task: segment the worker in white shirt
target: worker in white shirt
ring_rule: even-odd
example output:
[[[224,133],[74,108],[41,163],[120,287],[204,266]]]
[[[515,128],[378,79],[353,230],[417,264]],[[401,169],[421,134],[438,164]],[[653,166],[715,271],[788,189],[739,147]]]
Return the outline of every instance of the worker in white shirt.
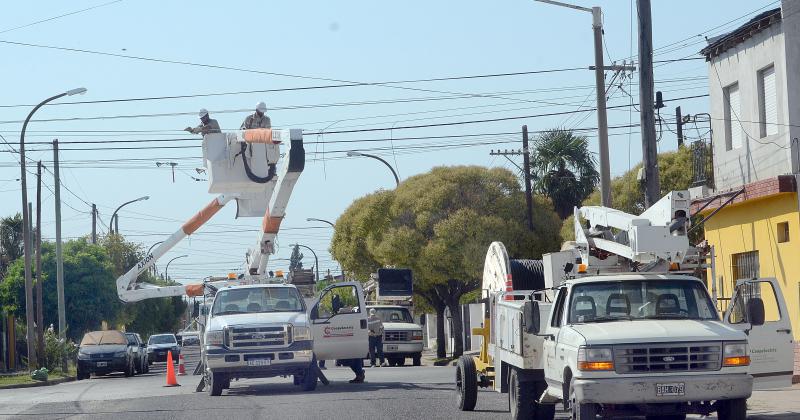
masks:
[[[195,134],[202,134],[204,135],[212,133],[221,133],[220,127],[218,123],[215,119],[211,119],[208,112],[205,108],[201,108],[199,112],[199,116],[201,121],[201,124],[194,128],[190,127],[187,127],[183,130]]]
[[[267,108],[265,102],[259,102],[256,106],[255,114],[248,115],[245,119],[241,126],[241,129],[267,128],[271,128],[271,123],[270,119],[266,114]]]

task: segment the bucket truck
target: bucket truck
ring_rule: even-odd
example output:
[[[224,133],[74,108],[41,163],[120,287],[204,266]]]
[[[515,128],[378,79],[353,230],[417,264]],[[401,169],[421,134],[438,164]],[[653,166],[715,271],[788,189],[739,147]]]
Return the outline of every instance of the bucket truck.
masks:
[[[456,380],[459,409],[467,411],[475,408],[478,386],[508,394],[512,418],[554,419],[556,403],[561,403],[577,420],[643,415],[652,420],[684,419],[687,414],[717,414],[720,420],[746,419],[746,402],[754,388],[764,389],[791,385],[793,361],[791,326],[779,284],[774,278],[740,279],[730,304],[721,316],[703,281],[691,274],[710,268],[702,252],[688,244],[689,193],[675,190],[638,216],[603,207],[583,207],[575,210],[575,242],[565,244],[561,251],[543,255],[543,260],[511,260],[502,242],[491,243],[485,260],[482,290],[485,318],[483,326],[472,330],[484,340],[478,357],[462,356],[457,362]]]
[[[275,242],[294,187],[304,167],[305,159],[302,130],[251,129],[205,135],[203,139],[203,159],[209,175],[209,192],[219,195],[185,223],[174,233],[116,281],[119,298],[125,302],[169,296],[198,296],[203,298],[204,315],[200,318],[201,364],[199,369],[205,380],[198,388],[206,387],[210,395],[217,396],[230,386],[231,379],[293,375],[296,385],[301,385],[303,390],[314,390],[319,373],[315,359],[350,359],[362,356],[367,344],[367,323],[363,291],[359,283],[337,283],[324,289],[319,298],[307,304],[299,290],[309,286],[289,284],[279,272],[275,277],[267,269],[269,258],[275,251]],[[137,278],[184,238],[196,232],[231,200],[237,203],[237,217],[262,217],[257,244],[246,252],[246,273],[234,278],[188,285],[166,286],[137,282]],[[282,155],[279,147],[288,142],[289,149]]]

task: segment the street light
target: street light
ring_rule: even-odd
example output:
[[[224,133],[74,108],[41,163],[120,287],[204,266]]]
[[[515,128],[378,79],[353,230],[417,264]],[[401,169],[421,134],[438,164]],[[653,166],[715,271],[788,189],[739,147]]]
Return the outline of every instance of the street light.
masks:
[[[305,219],[309,222],[314,221],[316,221],[328,224],[329,225],[333,228],[335,229],[335,225],[334,223],[327,220],[315,218],[309,218]]]
[[[307,249],[312,252],[315,258],[316,279],[315,283],[319,281],[319,261],[316,254],[313,249],[307,246],[299,244],[295,244],[295,246],[302,247]]]
[[[76,88],[46,99],[34,107],[25,120],[21,131],[19,148],[20,160],[22,200],[23,226],[23,238],[25,282],[26,318],[27,329],[26,334],[29,361],[28,365],[29,369],[35,359],[34,335],[33,302],[31,263],[31,235],[29,227],[28,199],[27,195],[26,166],[26,162],[24,142],[25,135],[28,123],[36,111],[47,103],[65,96],[70,96],[78,94],[82,94],[86,92],[86,88]]]
[[[347,154],[348,157],[366,157],[378,160],[387,166],[391,171],[395,179],[397,185],[399,185],[400,180],[394,168],[385,160],[375,155],[360,153],[361,152],[348,151]]]
[[[151,245],[148,250],[145,256],[145,257],[149,256],[153,248],[158,245],[166,241],[160,241]],[[153,275],[157,275],[157,273],[156,264],[154,263],[152,267]]]
[[[117,208],[113,213],[111,217],[110,224],[110,228],[112,223],[114,226],[112,230],[117,234],[119,234],[118,222],[118,218],[117,213],[121,208],[127,205],[135,202],[149,200],[150,196],[144,196],[124,203]]]
[[[167,264],[165,268],[165,280],[169,281],[168,270],[170,263],[177,259],[188,257],[188,255],[182,255],[171,259]]]

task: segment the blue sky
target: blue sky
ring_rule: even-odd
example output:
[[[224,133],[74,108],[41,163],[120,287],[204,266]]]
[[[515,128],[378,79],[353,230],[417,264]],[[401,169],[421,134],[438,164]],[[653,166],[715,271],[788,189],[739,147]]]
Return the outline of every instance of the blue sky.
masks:
[[[248,2],[122,1],[23,28],[15,27],[105,3],[101,0],[21,2],[7,4],[0,19],[0,41],[69,48],[154,59],[195,63],[258,71],[239,71],[0,43],[2,94],[0,98],[0,135],[17,148],[21,123],[31,108],[27,105],[80,85],[89,93],[60,102],[252,91],[337,84],[328,80],[379,82],[587,67],[593,63],[591,15],[531,1],[347,2]],[[146,248],[170,234],[211,199],[206,183],[192,180],[201,164],[199,144],[180,129],[197,123],[196,111],[205,106],[224,128],[236,128],[259,100],[267,102],[273,127],[302,128],[311,132],[396,127],[522,116],[531,117],[486,123],[354,133],[306,136],[307,163],[288,208],[271,269],[284,268],[295,241],[316,249],[322,271],[338,269],[328,252],[331,228],[305,221],[308,216],[334,221],[353,200],[375,190],[394,186],[390,172],[376,160],[344,157],[348,149],[383,155],[405,178],[439,165],[473,164],[514,168],[506,159],[488,155],[492,149],[520,148],[520,125],[524,124],[533,132],[559,126],[582,129],[597,127],[593,111],[548,117],[534,116],[594,107],[594,73],[584,69],[537,74],[371,86],[223,95],[162,100],[45,106],[34,119],[63,121],[33,121],[27,129],[28,157],[52,167],[50,145],[34,143],[61,140],[63,214],[63,234],[67,239],[90,233],[90,203],[97,203],[104,224],[117,205],[145,194],[152,198],[121,210],[120,231]],[[696,57],[706,37],[728,32],[759,12],[779,5],[777,1],[749,0],[683,1],[653,1],[655,61]],[[235,219],[233,204],[216,215],[210,223],[163,258],[160,266],[173,256],[190,255],[170,265],[170,276],[188,283],[241,268],[245,249],[255,243],[259,218]],[[621,174],[642,159],[638,126],[639,114],[628,105],[638,103],[637,72],[616,78],[609,92],[609,119],[610,139],[612,176]],[[607,62],[636,59],[635,0],[591,1],[574,0],[577,5],[603,7]],[[655,69],[656,88],[668,99],[708,94],[707,70],[703,59],[658,63]],[[5,144],[0,146],[0,216],[21,210],[18,161]],[[707,112],[708,100],[704,98],[667,101],[663,112],[666,121],[674,120],[675,105],[688,114]],[[43,237],[54,238],[53,196],[47,187],[43,193]],[[659,151],[676,149],[675,136],[664,126]],[[65,143],[170,139],[178,141],[81,144]],[[177,162],[174,184],[170,169],[155,162]],[[28,176],[29,198],[35,198],[35,177]],[[585,130],[593,149],[598,150],[594,130]],[[44,184],[52,188],[53,178],[45,171]],[[108,150],[120,146],[138,148],[134,150]],[[304,263],[310,268],[314,259],[308,254]]]

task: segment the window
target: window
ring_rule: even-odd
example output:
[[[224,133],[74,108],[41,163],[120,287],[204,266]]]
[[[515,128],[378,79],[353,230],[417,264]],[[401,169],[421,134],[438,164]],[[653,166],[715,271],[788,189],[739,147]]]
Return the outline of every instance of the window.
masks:
[[[557,297],[556,300],[553,311],[555,311],[554,315],[551,321],[551,326],[556,328],[560,327],[562,322],[565,303],[567,292],[566,288],[561,288]]]
[[[784,243],[790,241],[789,226],[789,222],[782,222],[777,224],[777,239],[779,243]]]
[[[285,312],[304,312],[304,305],[298,294],[296,289],[287,287],[247,287],[245,288],[233,288],[219,291],[215,298],[211,315],[218,315],[242,313]]]
[[[376,312],[376,316],[383,322],[396,322],[413,323],[414,321],[408,309],[404,308],[379,307],[375,308]]]
[[[760,136],[765,137],[769,135],[774,135],[778,133],[778,112],[776,90],[775,67],[771,65],[758,72],[759,114],[759,120]]]
[[[317,309],[317,314],[319,319],[326,319],[335,315],[339,315],[349,313],[361,313],[356,287],[349,285],[346,286],[338,286],[328,289],[320,298]]]
[[[729,150],[741,148],[743,135],[741,126],[739,122],[741,114],[740,100],[739,93],[738,82],[724,88],[725,114],[724,112],[726,149]]]
[[[759,277],[759,255],[758,251],[752,251],[743,253],[733,254],[732,257],[733,264],[732,269],[734,280],[747,280],[757,278]]]
[[[734,324],[747,322],[746,305],[750,298],[758,297],[763,300],[765,311],[765,322],[775,322],[780,321],[781,315],[777,297],[775,290],[770,282],[764,281],[742,283],[737,289],[737,295],[728,319],[730,323]]]

